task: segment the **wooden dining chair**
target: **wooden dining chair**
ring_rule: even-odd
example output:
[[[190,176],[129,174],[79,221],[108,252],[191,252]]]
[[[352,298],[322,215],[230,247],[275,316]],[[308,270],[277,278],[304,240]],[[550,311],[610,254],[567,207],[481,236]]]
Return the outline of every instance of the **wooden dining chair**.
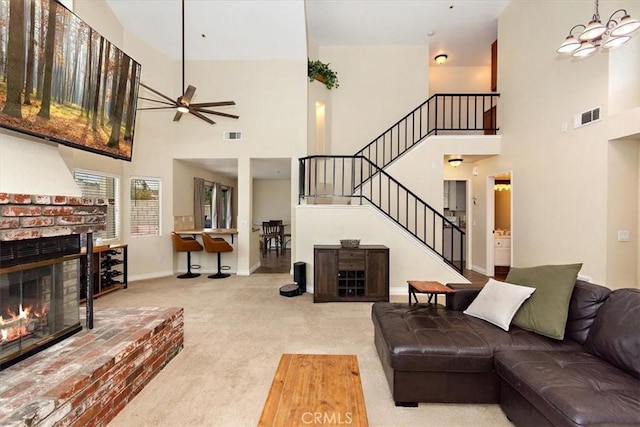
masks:
[[[281,238],[281,226],[274,222],[270,221],[263,221],[262,225],[263,227],[263,256],[266,256],[273,246],[275,249],[277,257],[279,254]]]

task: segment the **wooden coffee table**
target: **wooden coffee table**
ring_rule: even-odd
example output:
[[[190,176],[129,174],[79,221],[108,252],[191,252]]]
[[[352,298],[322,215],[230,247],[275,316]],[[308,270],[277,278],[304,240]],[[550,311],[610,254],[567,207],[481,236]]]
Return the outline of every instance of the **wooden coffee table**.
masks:
[[[368,422],[356,355],[322,355],[300,354],[283,354],[273,380],[258,426],[287,426],[333,425],[368,426]]]
[[[411,280],[407,281],[408,285],[409,297],[409,305],[412,306],[412,295],[416,303],[419,303],[416,293],[421,293],[428,294],[428,303],[431,303],[433,298],[435,297],[435,302],[437,305],[437,295],[442,294],[455,293],[456,291],[436,281],[415,281]]]

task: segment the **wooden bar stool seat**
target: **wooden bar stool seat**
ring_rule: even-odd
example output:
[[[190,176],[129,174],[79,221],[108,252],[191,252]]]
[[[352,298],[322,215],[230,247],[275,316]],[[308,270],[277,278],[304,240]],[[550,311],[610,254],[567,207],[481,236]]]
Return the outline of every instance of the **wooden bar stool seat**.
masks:
[[[215,279],[219,279],[228,277],[231,275],[226,273],[222,273],[221,268],[222,268],[221,261],[221,252],[229,252],[233,251],[233,247],[223,238],[214,238],[205,233],[202,234],[205,251],[209,253],[217,253],[218,269],[217,273],[209,275],[208,278]]]
[[[172,231],[172,239],[174,250],[177,252],[187,252],[187,273],[181,274],[176,277],[180,279],[185,279],[198,277],[201,275],[198,273],[192,273],[191,268],[192,268],[191,261],[191,252],[203,251],[202,245],[194,238],[190,237],[184,237]]]

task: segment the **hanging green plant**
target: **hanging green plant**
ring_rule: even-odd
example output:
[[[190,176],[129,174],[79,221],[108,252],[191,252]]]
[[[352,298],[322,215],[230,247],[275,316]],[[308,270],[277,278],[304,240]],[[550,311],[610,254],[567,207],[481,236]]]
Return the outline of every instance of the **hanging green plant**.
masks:
[[[315,61],[308,60],[308,73],[309,81],[317,80],[325,84],[328,89],[337,88],[339,87],[337,73],[330,69],[328,63],[326,64],[318,60],[313,60]]]

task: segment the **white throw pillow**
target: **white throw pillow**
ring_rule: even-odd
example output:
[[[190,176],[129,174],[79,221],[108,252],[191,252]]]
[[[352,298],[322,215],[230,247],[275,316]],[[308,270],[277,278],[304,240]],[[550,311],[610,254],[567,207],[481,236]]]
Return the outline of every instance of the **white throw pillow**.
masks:
[[[490,279],[475,299],[463,313],[475,317],[482,319],[508,331],[512,319],[520,307],[531,295],[535,290],[535,288],[511,284]]]

